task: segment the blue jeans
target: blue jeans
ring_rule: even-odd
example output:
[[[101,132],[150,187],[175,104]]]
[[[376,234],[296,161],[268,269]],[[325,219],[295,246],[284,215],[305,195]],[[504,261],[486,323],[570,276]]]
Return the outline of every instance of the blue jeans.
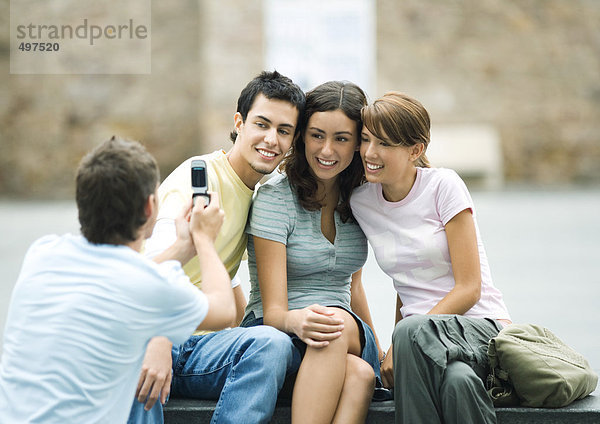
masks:
[[[249,328],[238,327],[199,336],[193,336],[183,345],[173,347],[172,353],[173,363],[173,377],[171,385],[171,396],[212,400],[219,400],[210,423],[268,423],[272,417],[278,394],[287,375],[297,372],[300,362],[300,358],[289,337],[280,331],[268,326],[260,326]],[[128,423],[164,423],[162,405],[158,401],[150,411],[144,411],[144,404],[134,400]]]

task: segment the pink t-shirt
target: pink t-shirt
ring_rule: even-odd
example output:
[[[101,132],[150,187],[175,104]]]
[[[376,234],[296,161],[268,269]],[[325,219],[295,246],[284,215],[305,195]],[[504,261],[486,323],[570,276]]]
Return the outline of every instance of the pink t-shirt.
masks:
[[[417,168],[416,180],[409,194],[400,202],[388,202],[383,196],[381,185],[368,183],[357,188],[350,199],[353,213],[373,249],[378,263],[382,270],[393,279],[395,288],[403,304],[401,311],[403,317],[428,313],[455,285],[445,228],[445,224],[463,210],[470,209],[474,217],[481,268],[482,287],[480,301],[463,315],[472,317],[511,320],[499,290],[493,284],[485,251],[479,232],[472,199],[463,181],[453,170],[441,168]]]

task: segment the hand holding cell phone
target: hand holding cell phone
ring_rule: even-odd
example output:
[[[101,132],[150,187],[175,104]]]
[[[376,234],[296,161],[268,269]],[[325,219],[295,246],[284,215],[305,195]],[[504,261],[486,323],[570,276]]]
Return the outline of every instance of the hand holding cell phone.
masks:
[[[214,242],[219,232],[224,220],[224,212],[220,207],[218,193],[213,192],[208,193],[211,200],[209,205],[205,206],[196,201],[197,204],[193,206],[190,223],[190,230],[193,235],[197,235],[202,234],[207,236]]]

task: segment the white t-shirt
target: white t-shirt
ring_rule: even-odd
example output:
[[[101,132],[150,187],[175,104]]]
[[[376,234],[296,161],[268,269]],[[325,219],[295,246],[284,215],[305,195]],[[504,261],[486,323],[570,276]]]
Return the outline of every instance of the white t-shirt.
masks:
[[[463,315],[481,318],[510,319],[500,291],[493,285],[487,258],[477,225],[475,211],[471,197],[464,183],[453,170],[440,168],[418,168],[415,183],[407,196],[399,202],[389,202],[384,198],[381,185],[368,183],[357,188],[351,198],[352,212],[372,246],[378,263],[382,270],[393,279],[395,288],[403,304],[401,311],[403,317],[428,313],[455,285],[445,228],[448,221],[466,208],[472,211],[476,229],[482,280],[481,299]]]
[[[207,314],[209,304],[204,294],[191,284],[178,262],[172,261],[156,264],[126,246],[94,245],[81,236],[45,236],[35,242],[26,254],[21,272],[13,292],[4,334],[4,350],[0,366],[0,423],[126,423],[134,396],[147,341],[154,336],[166,336],[176,344],[186,340]]]

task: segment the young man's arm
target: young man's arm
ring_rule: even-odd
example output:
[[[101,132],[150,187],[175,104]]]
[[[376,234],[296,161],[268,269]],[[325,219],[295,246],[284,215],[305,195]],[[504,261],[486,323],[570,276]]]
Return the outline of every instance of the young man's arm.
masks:
[[[228,272],[215,250],[214,243],[224,219],[224,213],[220,206],[218,194],[213,192],[208,206],[203,208],[198,206],[193,208],[190,223],[190,231],[203,274],[202,285],[202,290],[209,302],[209,309],[207,315],[197,328],[201,330],[218,330],[229,326],[234,319],[236,314],[235,301]]]
[[[197,329],[218,329],[228,326],[235,316],[234,299],[229,276],[217,254],[214,248],[214,241],[222,224],[224,214],[219,205],[218,195],[213,192],[209,207],[196,207],[192,209],[191,200],[175,220],[177,239],[172,245],[153,259],[159,263],[166,260],[175,259],[184,264],[197,254],[204,273],[202,290],[208,299],[209,309],[205,318]],[[161,403],[165,403],[170,391],[172,362],[171,357],[172,342],[166,337],[155,337],[148,343],[136,394],[137,400],[145,404],[145,409],[150,410],[160,396]]]
[[[157,254],[152,258],[157,264],[168,260],[176,260],[180,262],[182,266],[184,265],[196,255],[196,251],[190,230],[190,222],[192,211],[192,200],[190,199],[184,206],[174,221],[175,239],[171,245],[164,250]]]
[[[214,246],[215,241],[223,222],[224,216],[217,193],[212,192],[210,204],[206,206],[200,205],[192,207],[191,200],[177,217],[175,221],[177,238],[173,244],[153,259],[158,263],[167,260],[178,260],[183,265],[197,255],[203,274],[202,290],[209,302],[209,310],[205,318],[198,327],[199,330],[217,330],[229,326],[236,316],[235,301],[231,287],[231,282],[229,275]]]

